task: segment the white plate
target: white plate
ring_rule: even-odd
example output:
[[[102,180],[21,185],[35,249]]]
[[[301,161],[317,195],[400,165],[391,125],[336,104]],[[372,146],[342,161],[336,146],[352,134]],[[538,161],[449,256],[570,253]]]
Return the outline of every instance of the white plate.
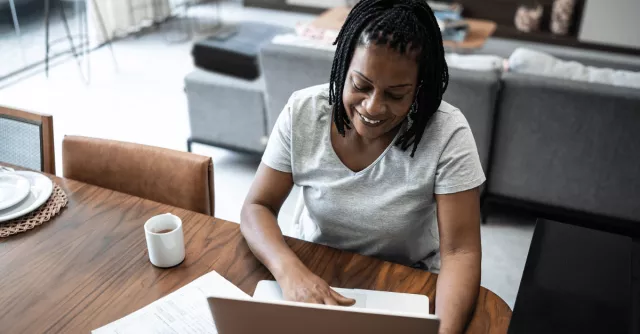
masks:
[[[22,201],[29,194],[30,188],[30,182],[24,177],[14,173],[0,172],[0,210],[8,208]]]
[[[48,200],[52,193],[53,189],[53,182],[47,177],[39,173],[24,171],[15,172],[15,174],[25,177],[29,182],[31,186],[30,191],[26,198],[16,205],[4,210],[0,210],[0,222],[6,221],[12,219],[28,214],[38,208]]]

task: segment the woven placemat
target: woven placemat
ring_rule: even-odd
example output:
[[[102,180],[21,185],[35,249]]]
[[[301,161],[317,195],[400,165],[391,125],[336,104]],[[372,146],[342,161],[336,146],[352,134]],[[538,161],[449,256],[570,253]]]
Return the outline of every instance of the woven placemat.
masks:
[[[54,183],[54,188],[50,197],[42,206],[30,213],[15,219],[0,223],[0,238],[6,237],[32,229],[46,222],[59,213],[61,209],[67,205],[68,201],[66,194],[58,185]]]

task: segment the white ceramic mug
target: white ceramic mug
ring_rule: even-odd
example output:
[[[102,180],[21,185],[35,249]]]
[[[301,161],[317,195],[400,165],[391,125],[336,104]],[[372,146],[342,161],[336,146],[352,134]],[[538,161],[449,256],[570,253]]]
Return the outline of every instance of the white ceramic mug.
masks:
[[[185,256],[185,252],[184,239],[181,219],[173,214],[168,213],[166,214],[158,215],[151,218],[144,224],[145,236],[150,260],[153,265],[164,268],[176,266],[184,260]]]

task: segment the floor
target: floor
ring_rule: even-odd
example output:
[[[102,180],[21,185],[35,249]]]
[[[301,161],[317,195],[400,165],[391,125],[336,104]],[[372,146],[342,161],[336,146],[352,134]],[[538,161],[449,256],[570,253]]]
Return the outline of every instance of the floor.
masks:
[[[48,79],[41,72],[0,89],[0,104],[54,115],[55,148],[58,173],[61,174],[62,140],[65,135],[82,135],[128,141],[186,151],[186,140],[189,134],[186,100],[183,90],[183,78],[193,67],[190,54],[191,43],[174,44],[166,42],[166,33],[161,30],[139,37],[120,40],[114,46],[117,65],[106,47],[91,54],[91,83],[84,84],[75,61],[68,60],[54,67]],[[495,292],[513,307],[534,227],[535,218],[496,212],[482,228],[483,257],[482,285]],[[223,219],[239,222],[240,209],[259,163],[259,156],[252,156],[194,144],[194,153],[212,156],[215,164],[216,216]],[[222,8],[225,21],[254,20],[290,26],[300,21],[309,21],[313,16],[260,9],[231,6]],[[284,232],[288,232],[297,193],[295,189],[282,210],[279,220]]]

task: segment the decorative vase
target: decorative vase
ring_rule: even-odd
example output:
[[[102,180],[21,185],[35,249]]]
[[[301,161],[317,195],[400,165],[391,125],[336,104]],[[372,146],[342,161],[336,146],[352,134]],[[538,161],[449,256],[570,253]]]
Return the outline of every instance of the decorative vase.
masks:
[[[540,4],[533,7],[523,5],[517,9],[514,21],[515,25],[517,29],[523,32],[529,32],[536,31],[539,29],[542,16],[543,12],[543,8]]]
[[[572,18],[575,7],[576,1],[574,0],[555,0],[552,7],[551,22],[550,30],[555,34],[561,35],[565,35],[568,33]]]

